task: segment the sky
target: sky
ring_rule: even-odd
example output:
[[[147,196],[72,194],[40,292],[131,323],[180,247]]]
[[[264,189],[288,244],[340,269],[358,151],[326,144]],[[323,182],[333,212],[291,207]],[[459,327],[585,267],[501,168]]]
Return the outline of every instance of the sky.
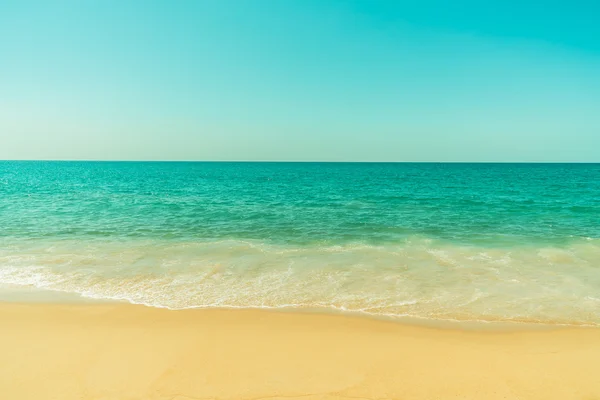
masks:
[[[600,1],[471,0],[367,1],[311,0],[146,0],[58,1],[0,0],[0,159],[189,160],[383,161],[558,162],[600,162]]]

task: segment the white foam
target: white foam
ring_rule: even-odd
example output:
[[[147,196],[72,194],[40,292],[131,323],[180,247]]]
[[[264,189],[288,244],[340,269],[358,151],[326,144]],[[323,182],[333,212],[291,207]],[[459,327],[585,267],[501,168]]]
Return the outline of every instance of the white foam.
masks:
[[[600,317],[597,297],[600,281],[593,259],[597,250],[577,245],[566,249],[492,249],[443,245],[368,246],[359,244],[318,248],[297,246],[287,247],[242,241],[168,243],[140,242],[131,241],[126,243],[102,242],[81,243],[57,242],[45,247],[38,243],[29,248],[14,246],[0,250],[0,283],[76,294],[93,299],[108,299],[169,309],[214,308],[322,309],[390,317],[409,317],[443,319],[559,322],[578,324],[598,324]],[[564,253],[576,255],[567,269],[561,258]]]

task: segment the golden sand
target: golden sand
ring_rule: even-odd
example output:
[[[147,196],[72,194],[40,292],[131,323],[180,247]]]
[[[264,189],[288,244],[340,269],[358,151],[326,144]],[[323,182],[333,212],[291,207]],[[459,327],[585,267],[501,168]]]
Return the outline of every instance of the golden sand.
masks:
[[[1,304],[0,312],[0,398],[15,400],[160,399],[165,400],[206,399],[483,399],[572,399],[589,400],[600,399],[600,329],[565,329],[521,331],[486,331],[430,328],[347,316],[234,310],[204,310],[172,311],[125,305],[33,305]]]

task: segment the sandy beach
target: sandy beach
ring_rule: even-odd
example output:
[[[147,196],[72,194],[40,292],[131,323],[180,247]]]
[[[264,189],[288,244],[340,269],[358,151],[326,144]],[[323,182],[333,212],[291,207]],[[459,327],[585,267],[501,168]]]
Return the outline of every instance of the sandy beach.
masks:
[[[196,399],[556,399],[600,399],[600,330],[595,329],[473,330],[425,327],[349,316],[240,310],[202,310],[172,311],[138,306],[114,304],[68,305],[3,303],[0,307],[0,392],[5,399],[150,399],[173,400]]]

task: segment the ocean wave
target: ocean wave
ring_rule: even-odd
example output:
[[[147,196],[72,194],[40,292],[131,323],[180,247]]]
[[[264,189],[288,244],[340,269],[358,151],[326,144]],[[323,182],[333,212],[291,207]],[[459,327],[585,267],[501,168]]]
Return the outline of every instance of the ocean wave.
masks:
[[[493,248],[455,245],[416,238],[410,242],[381,246],[358,243],[334,246],[284,246],[255,241],[222,240],[201,242],[137,241],[36,241],[11,243],[0,250],[0,283],[18,286],[73,293],[89,298],[117,300],[171,309],[202,308],[286,308],[319,309],[393,317],[407,317],[458,320],[514,321],[595,325],[600,323],[600,309],[597,299],[600,283],[597,263],[600,247],[597,241],[580,240],[562,248],[534,247]]]

